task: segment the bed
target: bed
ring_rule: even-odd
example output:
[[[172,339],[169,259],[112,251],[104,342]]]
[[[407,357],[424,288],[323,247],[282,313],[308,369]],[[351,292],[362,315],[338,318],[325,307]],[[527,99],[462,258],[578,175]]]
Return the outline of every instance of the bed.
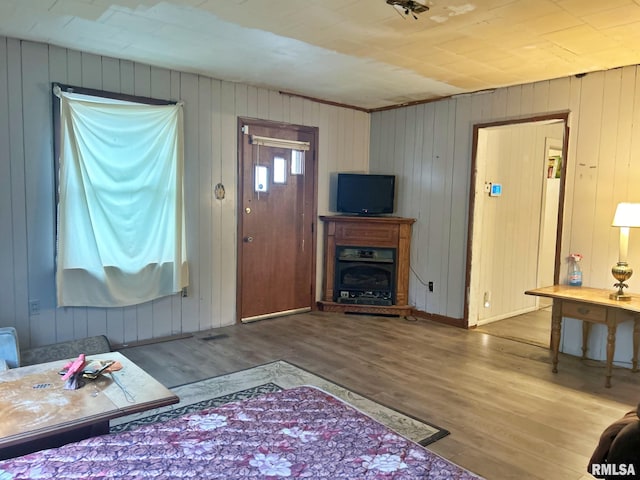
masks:
[[[26,478],[122,478],[263,479],[298,478],[315,479],[443,479],[476,480],[481,478],[398,434],[337,398],[315,387],[302,386],[228,404],[128,431],[91,438],[54,449],[46,450],[0,462],[0,480],[14,480]]]

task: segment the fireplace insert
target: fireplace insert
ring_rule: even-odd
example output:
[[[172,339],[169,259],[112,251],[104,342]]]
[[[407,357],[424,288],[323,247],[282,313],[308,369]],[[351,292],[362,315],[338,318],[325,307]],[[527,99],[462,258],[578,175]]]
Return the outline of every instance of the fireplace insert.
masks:
[[[396,248],[388,248],[356,247],[336,246],[336,252],[334,301],[340,303],[374,305],[395,305],[395,297]]]

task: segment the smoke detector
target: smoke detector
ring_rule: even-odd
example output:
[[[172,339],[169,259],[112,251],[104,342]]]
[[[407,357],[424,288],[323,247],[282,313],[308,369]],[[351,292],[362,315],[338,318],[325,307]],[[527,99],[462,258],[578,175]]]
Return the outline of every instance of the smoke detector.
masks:
[[[410,15],[415,19],[418,19],[417,15],[425,12],[429,10],[429,7],[422,3],[418,1],[412,0],[386,0],[386,3],[393,6],[397,10],[399,14],[405,18]]]

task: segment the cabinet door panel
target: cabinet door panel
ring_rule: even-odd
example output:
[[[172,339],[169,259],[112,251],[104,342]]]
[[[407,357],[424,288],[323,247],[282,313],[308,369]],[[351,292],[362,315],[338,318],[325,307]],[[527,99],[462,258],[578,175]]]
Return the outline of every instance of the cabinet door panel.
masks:
[[[366,225],[346,222],[346,223],[336,225],[336,239],[338,243],[352,245],[383,246],[396,246],[398,239],[398,225],[394,225],[374,224]]]

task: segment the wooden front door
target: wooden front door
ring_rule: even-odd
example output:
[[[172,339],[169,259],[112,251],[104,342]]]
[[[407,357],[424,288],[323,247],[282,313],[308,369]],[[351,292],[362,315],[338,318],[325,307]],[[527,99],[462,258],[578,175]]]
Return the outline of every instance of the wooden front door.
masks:
[[[315,302],[316,198],[316,157],[317,129],[256,120],[239,119],[239,162],[238,281],[238,314],[241,321],[246,322],[310,310]]]

